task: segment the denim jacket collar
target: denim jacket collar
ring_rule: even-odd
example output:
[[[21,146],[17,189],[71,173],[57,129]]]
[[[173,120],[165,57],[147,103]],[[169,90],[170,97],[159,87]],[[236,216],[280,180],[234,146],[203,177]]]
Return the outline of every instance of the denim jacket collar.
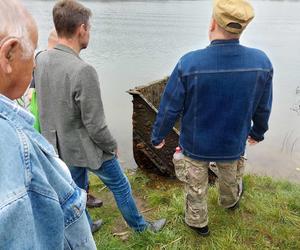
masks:
[[[239,44],[239,39],[232,39],[226,40],[219,39],[211,41],[210,46],[219,45],[223,45],[232,44],[230,45],[235,44]]]
[[[26,110],[13,101],[1,94],[0,95],[0,117],[2,116],[3,117],[16,127],[16,128],[21,129],[26,133],[31,140],[35,141],[35,143],[39,145],[42,150],[46,153],[52,156],[57,156],[52,145],[48,143],[44,137],[40,134],[36,132],[33,126],[34,122],[34,116]]]
[[[1,94],[0,95],[0,113],[8,119],[13,121],[17,121],[16,120],[23,125],[28,125],[33,126],[34,122],[34,116],[16,103],[5,96]]]

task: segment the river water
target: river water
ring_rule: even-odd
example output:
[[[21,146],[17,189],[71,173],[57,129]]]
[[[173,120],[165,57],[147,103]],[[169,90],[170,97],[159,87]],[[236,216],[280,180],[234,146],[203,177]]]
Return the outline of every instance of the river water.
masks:
[[[132,109],[131,96],[127,95],[126,90],[161,78],[169,74],[180,57],[188,51],[204,47],[209,44],[207,32],[211,14],[212,1],[146,1],[81,1],[93,11],[90,46],[81,53],[82,58],[94,66],[98,72],[101,82],[102,96],[106,112],[107,121],[112,132],[118,141],[121,161],[125,167],[132,168],[136,167],[132,154],[132,130],[131,121]],[[269,55],[274,67],[274,100],[273,109],[270,121],[270,129],[262,143],[247,149],[248,159],[248,171],[252,172],[290,180],[300,182],[300,15],[300,1],[252,1],[257,15],[240,40],[242,44],[262,49]],[[46,47],[48,33],[53,26],[51,13],[55,1],[24,0],[23,2],[36,19],[39,27],[39,50]]]

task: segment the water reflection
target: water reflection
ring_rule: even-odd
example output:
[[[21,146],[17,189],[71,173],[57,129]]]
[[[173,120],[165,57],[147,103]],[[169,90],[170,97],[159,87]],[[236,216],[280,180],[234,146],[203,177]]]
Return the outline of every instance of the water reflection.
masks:
[[[300,87],[299,85],[296,89],[296,100],[294,104],[291,109],[293,111],[295,111],[299,116],[300,114]]]

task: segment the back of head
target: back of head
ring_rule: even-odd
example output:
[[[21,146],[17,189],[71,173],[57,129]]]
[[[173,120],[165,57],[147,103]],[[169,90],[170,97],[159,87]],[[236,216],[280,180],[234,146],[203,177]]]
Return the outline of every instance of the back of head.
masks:
[[[243,31],[254,17],[254,11],[250,3],[244,0],[215,0],[214,4],[213,13],[213,17],[219,26],[227,32],[234,34],[241,34]]]
[[[83,24],[88,25],[89,23],[89,19],[91,16],[91,11],[75,0],[59,0],[55,5],[53,9],[53,19],[55,27],[58,37],[71,38],[75,34],[76,30],[79,26]]]
[[[20,3],[19,1],[15,0],[0,0],[0,24],[1,22],[0,31],[0,45],[6,37],[13,37],[18,38],[21,44],[23,51],[24,56],[30,56],[34,51],[35,47],[30,39],[29,27],[34,27],[36,30],[36,23],[32,17],[27,11]]]

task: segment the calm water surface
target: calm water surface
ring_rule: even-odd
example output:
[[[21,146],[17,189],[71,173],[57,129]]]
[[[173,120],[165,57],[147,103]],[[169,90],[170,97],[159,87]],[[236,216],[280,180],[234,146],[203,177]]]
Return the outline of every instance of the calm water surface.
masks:
[[[93,13],[91,39],[89,48],[82,52],[82,57],[96,68],[100,76],[102,93],[108,124],[113,134],[118,140],[121,159],[125,167],[136,167],[132,155],[131,128],[131,120],[132,108],[131,97],[125,91],[136,86],[141,85],[160,78],[169,74],[180,57],[188,51],[208,46],[207,29],[211,13],[211,1],[148,1],[81,1],[87,6],[92,9]],[[268,54],[273,63],[275,72],[274,79],[274,102],[269,131],[264,142],[247,150],[249,162],[248,171],[289,179],[295,181],[300,181],[300,47],[300,1],[252,1],[256,11],[256,17],[250,25],[240,41],[245,45],[260,48]],[[51,12],[55,1],[23,0],[25,4],[38,22],[40,39],[39,44],[39,50],[46,47],[48,32],[53,27]]]

